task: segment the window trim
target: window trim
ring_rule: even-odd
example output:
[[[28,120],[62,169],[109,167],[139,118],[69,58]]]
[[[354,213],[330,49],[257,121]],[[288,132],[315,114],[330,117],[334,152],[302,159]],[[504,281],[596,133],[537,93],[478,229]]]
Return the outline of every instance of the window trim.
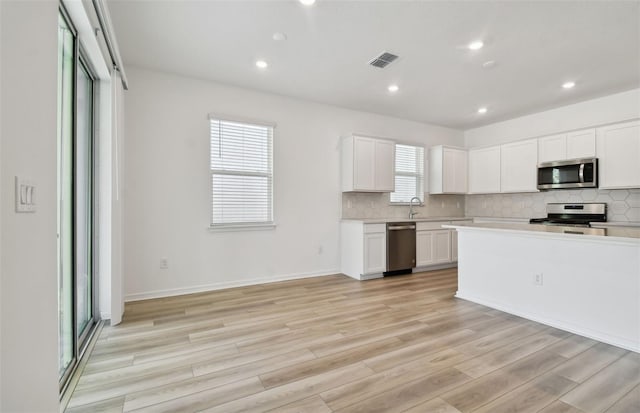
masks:
[[[241,173],[229,171],[213,170],[210,156],[209,154],[209,180],[210,196],[209,219],[209,225],[207,229],[212,232],[227,232],[244,231],[267,230],[275,229],[275,210],[274,193],[275,183],[274,160],[274,147],[276,123],[262,120],[244,117],[226,115],[213,113],[208,113],[209,131],[211,134],[211,121],[229,122],[261,127],[271,128],[271,141],[269,147],[269,165],[270,173],[254,172],[245,172]],[[270,177],[270,194],[269,198],[271,219],[268,221],[244,222],[213,223],[213,201],[214,193],[212,184],[214,175],[241,175],[259,177]],[[209,148],[211,148],[211,135],[209,135]]]
[[[397,145],[410,146],[418,148],[422,148],[423,152],[423,158],[422,165],[423,163],[422,180],[422,193],[420,198],[422,203],[425,201],[426,195],[425,197],[426,192],[425,188],[426,184],[426,150],[425,146],[419,144],[402,142],[395,142],[396,148],[396,155],[397,153]],[[391,200],[393,192],[390,191],[388,201],[389,205],[394,206],[399,206],[408,205],[411,203],[408,201],[402,201],[396,202]],[[397,175],[402,176],[417,177],[421,176],[416,173],[398,172],[394,168],[394,181]],[[394,161],[394,166],[396,163]]]

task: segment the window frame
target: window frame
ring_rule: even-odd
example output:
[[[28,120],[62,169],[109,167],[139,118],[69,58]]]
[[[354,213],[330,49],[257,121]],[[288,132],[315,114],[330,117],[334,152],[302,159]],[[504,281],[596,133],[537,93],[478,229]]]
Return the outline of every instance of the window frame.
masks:
[[[396,142],[395,145],[395,156],[397,157],[398,151],[398,146],[407,146],[415,148],[422,148],[422,174],[405,172],[398,172],[397,167],[397,158],[394,161],[394,182],[397,176],[403,176],[416,177],[421,178],[422,187],[418,196],[423,203],[425,200],[426,172],[426,148],[421,145],[412,143]],[[411,201],[393,201],[392,198],[394,192],[389,192],[389,205],[409,205]],[[416,186],[416,192],[420,191]]]
[[[229,116],[210,113],[208,117],[209,131],[209,187],[210,193],[209,216],[209,230],[215,232],[240,231],[267,230],[275,228],[274,187],[274,145],[276,124],[271,122],[234,116]],[[262,127],[270,129],[268,147],[268,172],[264,173],[256,172],[224,170],[217,170],[213,168],[211,153],[212,142],[211,135],[212,121],[235,123],[252,127]],[[263,176],[267,178],[270,186],[268,199],[270,219],[265,221],[245,222],[231,222],[213,223],[214,208],[214,195],[213,180],[215,175],[252,176],[250,177]]]

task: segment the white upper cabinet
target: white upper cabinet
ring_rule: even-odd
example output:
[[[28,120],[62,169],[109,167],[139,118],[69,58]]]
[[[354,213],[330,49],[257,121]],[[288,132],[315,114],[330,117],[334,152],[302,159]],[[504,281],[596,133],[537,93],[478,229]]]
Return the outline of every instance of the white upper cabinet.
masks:
[[[595,157],[596,151],[596,144],[595,129],[589,129],[549,136],[538,139],[538,163],[583,158],[590,158]]]
[[[542,163],[543,162],[558,161],[567,159],[567,134],[559,134],[538,139],[538,162]]]
[[[599,159],[599,172],[600,188],[635,188],[640,187],[640,121],[634,121],[603,127],[597,129],[597,155]]]
[[[375,169],[374,173],[375,177],[375,186],[378,191],[392,192],[395,190],[395,142],[383,140],[375,140]]]
[[[453,148],[440,145],[431,148],[429,152],[429,193],[434,194],[455,193],[459,193],[463,194],[467,192],[467,152],[465,149]]]
[[[528,140],[507,144],[501,146],[501,192],[537,192],[537,165],[538,143],[536,138]]]
[[[595,129],[589,129],[578,131],[567,133],[567,159],[592,158],[596,156],[596,133]]]
[[[500,192],[500,185],[501,151],[500,146],[486,148],[469,150],[468,157],[468,183],[469,185],[468,192],[472,194],[487,193],[496,193]]]
[[[393,192],[395,188],[395,142],[388,140],[359,136],[343,137],[341,150],[342,164],[342,192]]]

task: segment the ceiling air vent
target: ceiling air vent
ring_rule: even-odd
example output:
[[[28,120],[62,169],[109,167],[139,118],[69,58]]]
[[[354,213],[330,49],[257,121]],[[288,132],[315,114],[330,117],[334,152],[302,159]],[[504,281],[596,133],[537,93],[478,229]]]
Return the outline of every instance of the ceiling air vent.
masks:
[[[380,68],[384,68],[398,58],[398,56],[388,52],[384,52],[370,61],[369,62],[370,65],[376,67]]]

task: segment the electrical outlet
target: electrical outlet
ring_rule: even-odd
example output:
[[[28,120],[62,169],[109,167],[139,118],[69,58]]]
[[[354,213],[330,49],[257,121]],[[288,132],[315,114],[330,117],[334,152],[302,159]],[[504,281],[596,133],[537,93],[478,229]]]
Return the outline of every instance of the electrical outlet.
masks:
[[[539,274],[534,274],[533,279],[534,286],[535,285],[542,286],[543,284],[543,274],[541,273],[537,273]]]
[[[161,258],[160,261],[160,269],[168,269],[168,259],[166,258]]]

